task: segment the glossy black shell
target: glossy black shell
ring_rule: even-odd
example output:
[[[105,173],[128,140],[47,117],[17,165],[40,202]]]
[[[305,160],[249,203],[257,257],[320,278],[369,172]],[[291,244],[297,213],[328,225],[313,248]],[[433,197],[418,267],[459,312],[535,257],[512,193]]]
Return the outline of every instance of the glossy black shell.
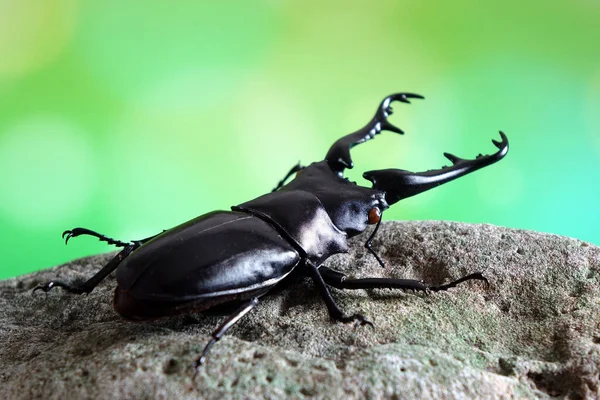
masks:
[[[245,299],[267,291],[290,273],[299,262],[300,256],[293,246],[268,223],[257,217],[244,212],[215,211],[196,218],[159,235],[136,250],[119,265],[116,273],[118,285],[115,298],[115,309],[125,317],[132,319],[142,319],[161,316],[158,309],[148,315],[139,315],[139,309],[132,302],[156,303],[157,308],[165,307],[165,315],[173,315],[173,305],[194,302],[197,310],[207,309],[222,302]]]

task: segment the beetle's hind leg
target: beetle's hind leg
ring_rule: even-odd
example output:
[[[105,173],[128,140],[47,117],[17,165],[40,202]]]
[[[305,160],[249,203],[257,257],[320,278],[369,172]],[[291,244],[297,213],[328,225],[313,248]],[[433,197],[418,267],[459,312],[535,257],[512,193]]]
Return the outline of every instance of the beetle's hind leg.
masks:
[[[80,285],[73,285],[58,281],[50,281],[33,289],[33,293],[38,290],[42,290],[46,293],[55,287],[60,287],[64,290],[70,293],[77,294],[89,293],[104,279],[117,268],[121,261],[125,259],[131,252],[158,235],[159,234],[140,240],[135,240],[128,243],[113,239],[106,236],[85,228],[73,228],[75,229],[65,231],[62,236],[67,244],[70,238],[82,235],[88,235],[96,237],[100,240],[119,247],[123,247],[123,250],[116,255],[111,261],[91,278]]]
[[[326,267],[320,267],[319,269],[325,283],[339,289],[378,289],[382,288],[421,291],[425,292],[430,291],[443,291],[454,287],[463,282],[471,280],[480,280],[484,282],[489,286],[488,280],[479,272],[467,275],[449,283],[437,286],[429,286],[420,281],[411,279],[375,278],[349,279],[345,274]]]
[[[212,333],[212,337],[205,347],[201,355],[194,361],[193,366],[196,370],[196,375],[198,372],[198,368],[205,363],[207,355],[210,349],[229,329],[258,304],[258,298],[253,298],[250,300],[243,303],[237,310],[221,323],[217,329]]]
[[[70,238],[85,235],[93,236],[99,239],[99,241],[104,241],[111,245],[114,245],[118,247],[126,247],[130,245],[130,243],[123,242],[119,240],[116,240],[86,228],[77,227],[71,230],[67,230],[63,232],[62,236],[65,241],[67,245]]]
[[[125,242],[111,238],[86,228],[77,227],[63,232],[62,236],[65,240],[65,244],[68,244],[69,239],[77,236],[86,235],[93,236],[97,238],[101,241],[107,242],[108,244],[113,245],[124,248],[134,244],[138,246],[152,239],[159,234],[140,240],[136,240],[129,242]]]
[[[117,268],[120,263],[135,249],[141,245],[139,244],[131,244],[126,247],[120,252],[105,266],[93,276],[93,277],[81,284],[76,286],[59,281],[50,281],[33,289],[33,294],[38,290],[48,293],[53,287],[60,287],[64,290],[70,293],[77,294],[89,293],[104,279]]]
[[[437,292],[438,291],[444,291],[454,287],[463,282],[471,280],[479,280],[485,282],[486,288],[489,288],[489,281],[483,276],[481,272],[478,272],[467,275],[449,283],[442,285],[429,287],[429,290]]]

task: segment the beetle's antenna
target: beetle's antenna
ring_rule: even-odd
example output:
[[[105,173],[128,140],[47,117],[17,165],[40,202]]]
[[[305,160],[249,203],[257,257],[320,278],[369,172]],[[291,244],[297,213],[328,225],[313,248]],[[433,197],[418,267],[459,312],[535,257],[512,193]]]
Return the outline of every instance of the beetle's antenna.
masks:
[[[381,267],[385,269],[386,267],[384,263],[377,253],[372,249],[372,242],[379,228],[382,219],[380,218],[375,227],[373,231],[367,240],[364,246],[376,259],[380,265]]]

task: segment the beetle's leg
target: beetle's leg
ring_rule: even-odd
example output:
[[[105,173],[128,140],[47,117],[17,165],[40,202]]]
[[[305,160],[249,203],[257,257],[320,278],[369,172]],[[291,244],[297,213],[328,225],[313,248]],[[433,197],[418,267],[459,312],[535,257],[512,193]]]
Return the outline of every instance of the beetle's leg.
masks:
[[[378,230],[381,223],[381,218],[377,223],[374,230],[373,231],[367,240],[364,246],[376,259],[382,268],[385,268],[385,265],[383,261],[379,256],[372,248],[372,241],[374,237]]]
[[[117,268],[120,263],[134,250],[142,244],[134,243],[126,247],[120,252],[105,266],[90,279],[78,286],[73,286],[60,281],[50,281],[33,289],[33,293],[38,290],[46,292],[50,291],[53,287],[60,287],[64,290],[70,293],[77,294],[89,293],[105,278],[113,271]]]
[[[212,333],[212,337],[205,347],[200,357],[199,357],[194,361],[193,365],[196,369],[196,373],[198,372],[197,368],[206,362],[206,357],[211,347],[236,323],[253,308],[258,304],[258,298],[253,298],[246,302],[225,320],[221,323],[217,329]]]
[[[374,278],[351,279],[347,277],[347,275],[329,268],[321,266],[319,269],[326,284],[339,289],[367,289],[384,288],[420,291],[427,291],[428,287],[422,282],[417,280],[411,279]]]
[[[293,174],[298,172],[302,170],[304,167],[298,162],[297,164],[293,166],[285,176],[277,185],[271,192],[274,192],[278,190],[282,187],[283,187],[285,183]]]
[[[75,237],[82,235],[88,235],[96,237],[101,241],[104,241],[111,245],[124,248],[133,244],[142,244],[150,240],[158,235],[158,234],[145,239],[128,242],[124,242],[119,240],[114,239],[85,228],[78,227],[71,230],[67,230],[63,232],[62,236],[65,240],[65,242],[67,245],[70,238]]]
[[[377,134],[384,130],[392,131],[401,134],[405,133],[401,129],[389,123],[387,119],[392,113],[392,109],[389,105],[394,101],[400,101],[406,103],[410,103],[409,99],[412,98],[424,99],[421,95],[409,93],[395,93],[385,98],[380,104],[375,115],[369,123],[359,130],[353,133],[347,135],[337,140],[329,149],[325,159],[332,170],[341,177],[344,170],[353,168],[353,163],[350,154],[350,149],[356,145],[371,139]]]
[[[63,232],[62,236],[65,241],[67,245],[70,238],[75,237],[82,235],[88,235],[96,237],[101,241],[104,241],[111,245],[114,245],[118,247],[127,247],[130,243],[123,242],[119,240],[116,240],[88,229],[79,227],[71,230],[67,230]]]
[[[437,286],[429,286],[420,281],[411,279],[375,278],[350,279],[344,274],[326,267],[320,267],[321,274],[326,284],[341,289],[396,289],[420,291],[442,291],[454,287],[463,282],[470,280],[480,280],[485,282],[489,287],[489,282],[480,272],[467,275],[461,278],[446,284]]]
[[[309,269],[311,277],[319,290],[322,297],[328,309],[329,315],[336,320],[344,323],[348,323],[357,320],[362,326],[367,324],[373,326],[373,324],[362,315],[357,313],[349,316],[346,316],[337,305],[332,297],[318,268],[313,264],[307,261],[306,265]]]
[[[489,281],[483,276],[481,272],[478,272],[467,275],[449,283],[442,285],[429,287],[429,290],[434,291],[444,291],[456,286],[461,283],[470,280],[480,280],[486,283],[486,288],[489,288]]]
[[[444,156],[452,162],[452,166],[445,166],[440,169],[414,173],[409,171],[398,169],[391,169],[368,171],[363,174],[364,178],[372,182],[372,188],[384,191],[386,202],[391,205],[402,199],[415,195],[490,165],[500,160],[507,154],[509,147],[508,139],[504,133],[500,131],[501,141],[492,140],[493,144],[499,149],[496,153],[489,155],[479,155],[473,159],[463,159],[448,153],[444,153]]]

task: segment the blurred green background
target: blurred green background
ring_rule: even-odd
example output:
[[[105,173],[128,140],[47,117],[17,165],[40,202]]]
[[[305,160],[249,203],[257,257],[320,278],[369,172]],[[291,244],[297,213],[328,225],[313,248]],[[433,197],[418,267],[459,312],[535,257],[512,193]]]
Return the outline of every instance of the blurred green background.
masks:
[[[365,2],[325,1],[166,1],[0,0],[0,279],[53,266],[71,259],[112,249],[90,237],[77,238],[65,246],[60,235],[64,229],[83,226],[122,240],[140,239],[214,209],[224,209],[269,191],[294,163],[321,160],[335,139],[366,124],[383,97],[395,91],[411,91],[427,97],[410,105],[397,104],[391,121],[406,131],[404,137],[388,132],[353,150],[355,169],[348,175],[361,183],[364,170],[393,167],[414,170],[437,168],[446,163],[444,150],[465,157],[496,151],[490,140],[504,130],[512,146],[503,162],[398,204],[384,214],[385,219],[440,219],[495,224],[571,236],[600,245],[599,197],[600,141],[600,3],[592,0],[475,2],[471,1],[391,1]]]

